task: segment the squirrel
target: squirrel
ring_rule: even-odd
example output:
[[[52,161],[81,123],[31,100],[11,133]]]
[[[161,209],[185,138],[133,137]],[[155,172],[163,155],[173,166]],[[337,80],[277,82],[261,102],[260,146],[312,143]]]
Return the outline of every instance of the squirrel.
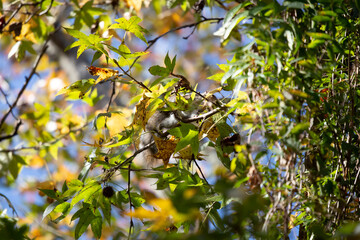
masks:
[[[180,126],[180,122],[188,122],[187,120],[198,116],[207,110],[212,109],[212,102],[215,97],[211,95],[211,99],[205,100],[208,99],[197,93],[191,101],[191,93],[188,93],[182,96],[186,99],[190,101],[189,107],[184,110],[179,110],[167,111],[157,110],[148,120],[145,126],[145,131],[141,134],[139,148],[140,149],[146,146],[154,141],[154,135],[161,138],[165,139],[169,135],[167,131],[178,126]],[[155,144],[144,150],[140,156],[145,161],[148,166],[152,167],[160,164],[161,160],[154,158],[156,157],[152,156],[158,152],[157,148]],[[168,101],[175,103],[177,99],[175,98],[178,97],[174,94],[168,98]]]

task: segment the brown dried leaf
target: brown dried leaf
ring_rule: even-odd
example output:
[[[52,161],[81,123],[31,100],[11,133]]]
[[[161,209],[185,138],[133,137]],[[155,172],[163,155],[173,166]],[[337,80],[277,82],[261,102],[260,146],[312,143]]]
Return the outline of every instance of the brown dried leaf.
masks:
[[[188,145],[188,146],[179,151],[175,157],[175,158],[179,159],[188,160],[192,160],[192,156],[193,156],[191,145]],[[198,153],[197,159],[199,160],[203,160],[202,156],[206,156],[200,153]]]
[[[171,156],[174,152],[175,149],[178,142],[178,140],[174,137],[173,136],[169,139],[163,139],[154,135],[154,138],[156,146],[158,150],[158,152],[154,155],[153,156],[158,159],[162,159],[165,166],[167,166],[168,163]]]
[[[249,179],[248,181],[250,185],[250,188],[253,189],[259,188],[261,183],[262,183],[262,178],[258,171],[257,170],[254,166],[251,166],[247,175],[247,176]]]
[[[88,68],[89,73],[94,76],[99,76],[95,82],[95,84],[96,84],[107,79],[115,76],[119,74],[120,73],[116,70],[106,68],[102,68],[91,66]]]
[[[152,98],[148,97],[147,97],[144,93],[143,98],[136,106],[136,110],[133,122],[132,124],[140,126],[145,130],[145,127],[147,122],[150,117],[149,115],[150,115],[147,111],[147,107],[149,106],[150,102],[149,100]]]
[[[207,136],[211,141],[216,142],[216,140],[220,135],[220,133],[218,129],[214,123],[213,119],[211,118],[207,119],[206,119],[202,125],[202,127],[199,136],[202,136],[203,134],[207,134]]]

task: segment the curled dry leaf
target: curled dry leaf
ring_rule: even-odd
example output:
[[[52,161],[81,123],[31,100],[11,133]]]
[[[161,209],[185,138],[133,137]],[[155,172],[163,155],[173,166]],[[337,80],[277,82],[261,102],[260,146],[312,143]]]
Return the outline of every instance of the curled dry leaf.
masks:
[[[89,73],[94,76],[98,76],[97,80],[95,81],[95,85],[96,84],[110,78],[118,75],[120,73],[116,70],[115,70],[107,68],[102,68],[91,66],[88,68]]]

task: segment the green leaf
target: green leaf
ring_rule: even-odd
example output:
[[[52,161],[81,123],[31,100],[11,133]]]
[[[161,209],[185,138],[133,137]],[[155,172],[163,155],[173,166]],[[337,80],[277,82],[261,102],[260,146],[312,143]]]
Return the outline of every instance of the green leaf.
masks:
[[[96,238],[100,238],[102,233],[102,217],[100,216],[101,217],[97,217],[91,221],[91,229],[94,234],[94,235]]]
[[[217,210],[213,208],[212,210],[211,208],[209,215],[211,220],[214,224],[214,226],[215,226],[221,230],[221,231],[225,231],[225,227],[223,221],[220,216]]]
[[[324,39],[331,40],[332,38],[331,36],[325,33],[319,32],[306,32],[307,35],[316,39]]]
[[[298,123],[291,131],[291,133],[297,135],[303,132],[304,131],[309,130],[310,124],[308,123]]]
[[[26,50],[27,51],[32,54],[36,54],[36,51],[32,48],[33,43],[29,41],[23,40],[16,42],[11,49],[8,55],[8,58],[11,58],[13,55],[19,61],[21,61],[25,55]]]
[[[88,36],[85,34],[75,29],[65,28],[68,34],[74,37],[79,39],[78,41],[74,42],[67,47],[66,46],[65,51],[75,47],[79,47],[77,53],[77,58],[88,48],[90,48],[96,51],[99,51],[103,53],[108,56],[108,54],[104,48],[103,46],[103,42],[107,42],[110,38],[105,39],[97,35],[91,34]]]
[[[137,208],[140,207],[145,201],[145,200],[142,196],[137,193],[131,192],[130,194],[132,202],[132,203],[136,209]]]
[[[132,142],[132,138],[130,135],[127,139],[126,137],[125,139],[113,144],[106,146],[108,148],[118,147],[123,145],[127,145],[131,143]]]
[[[95,80],[91,78],[90,79],[86,79],[80,80],[60,90],[56,95],[56,96],[64,94],[68,95],[72,93],[75,93],[77,97],[77,99],[81,99],[85,97],[84,96],[91,88],[95,84]]]
[[[17,160],[13,158],[13,159],[10,160],[9,165],[9,170],[14,179],[16,179],[18,175],[21,168],[19,165],[18,161]]]
[[[176,152],[186,147],[190,144],[191,146],[192,152],[195,156],[195,158],[198,154],[199,148],[198,132],[195,126],[191,124],[189,124],[181,123],[181,126],[179,127],[168,130],[169,133],[179,138],[180,140],[177,145],[175,151]]]
[[[305,4],[303,2],[297,1],[286,1],[282,4],[288,8],[300,9],[304,9],[305,8]]]
[[[151,67],[150,66],[149,71],[150,73],[155,76],[160,76],[165,77],[169,75],[170,73],[169,69],[156,65]]]
[[[46,216],[50,214],[58,205],[64,203],[61,201],[56,201],[52,203],[44,210],[44,211],[43,215],[42,220],[44,220]]]
[[[70,212],[71,208],[71,204],[68,202],[64,202],[62,203],[61,203],[55,207],[56,208],[52,211],[59,213],[64,213],[62,214],[66,215]]]
[[[62,197],[69,197],[73,195],[81,189],[83,188],[83,182],[79,181],[81,180],[75,179],[71,181],[66,185],[68,185],[68,189],[62,194]]]
[[[72,200],[71,202],[71,206],[73,206],[81,200],[82,200],[83,198],[85,203],[89,201],[89,199],[91,199],[95,197],[95,194],[100,192],[101,188],[101,184],[98,182],[94,180],[92,181],[86,185],[84,187]]]
[[[91,167],[91,162],[86,161],[84,164],[84,166],[81,171],[78,177],[78,179],[84,182],[85,180],[86,179]]]
[[[110,199],[105,197],[102,195],[101,195],[99,203],[105,219],[109,225],[111,222],[111,206]],[[116,192],[115,195],[116,197]]]
[[[124,18],[115,19],[116,23],[117,22],[119,23],[113,24],[108,28],[111,29],[124,29],[124,30],[132,33],[137,37],[146,43],[148,43],[147,42],[143,34],[148,32],[148,31],[137,24],[142,21],[139,17],[135,16],[133,16],[128,20],[127,20]]]
[[[64,28],[68,34],[74,37],[74,38],[81,39],[87,39],[87,35],[77,30],[68,28]]]
[[[245,10],[239,13],[238,12],[242,9],[251,4],[250,2],[245,2],[241,4],[240,4],[229,11],[226,15],[224,19],[222,27],[217,31],[213,34],[216,36],[220,36],[223,42],[229,37],[232,31],[235,27],[239,23],[244,20],[249,16],[249,11]]]
[[[89,205],[84,204],[83,208],[82,208],[77,212],[73,215],[73,220],[77,218],[80,218],[76,226],[75,231],[75,238],[78,239],[86,230],[90,224],[96,217],[91,210],[90,211]]]
[[[42,192],[47,196],[51,198],[56,199],[58,198],[57,191],[56,191],[52,189],[37,189]]]

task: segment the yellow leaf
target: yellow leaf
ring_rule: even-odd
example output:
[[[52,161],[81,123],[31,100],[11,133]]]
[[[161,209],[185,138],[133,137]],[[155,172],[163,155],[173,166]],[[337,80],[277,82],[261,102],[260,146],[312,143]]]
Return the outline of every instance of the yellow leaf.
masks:
[[[22,26],[20,35],[16,36],[15,39],[16,41],[20,41],[24,39],[24,38],[34,43],[38,43],[37,42],[34,35],[33,31],[31,29],[31,24],[29,23],[25,23],[27,24],[23,24]]]
[[[236,112],[237,113],[241,115],[246,115],[244,114],[251,113],[253,110],[254,112],[254,105],[250,103],[244,103],[242,107],[237,109]]]
[[[125,108],[121,110],[121,113],[113,113],[112,112],[111,117],[107,118],[106,123],[106,125],[109,131],[110,137],[111,137],[123,131],[127,125],[128,126],[130,124],[130,120],[129,117],[131,116],[132,112],[130,109],[127,109]]]
[[[192,150],[191,145],[188,145],[188,146],[182,149],[176,154],[175,158],[179,159],[188,160],[192,160],[193,153]],[[198,153],[197,159],[202,160],[203,160],[202,156],[206,156],[200,153]]]
[[[150,117],[148,112],[147,111],[147,107],[149,106],[151,98],[146,96],[144,93],[142,99],[136,106],[136,110],[135,115],[133,120],[133,124],[135,125],[142,126],[142,127],[145,131],[145,126],[147,122]]]
[[[63,182],[65,180],[69,181],[77,178],[77,176],[76,174],[72,172],[67,168],[63,165],[59,165],[57,170],[53,175],[53,179],[57,182]]]
[[[125,0],[125,1],[128,6],[128,7],[132,7],[138,14],[141,9],[142,1],[143,0]]]
[[[141,207],[132,212],[128,212],[127,215],[137,218],[143,219],[147,219],[153,222],[153,223],[149,230],[155,231],[164,230],[168,227],[174,225],[178,224],[189,220],[197,218],[199,214],[198,210],[194,209],[193,211],[190,211],[186,214],[178,212],[169,199],[152,199],[148,204],[152,206],[157,210],[152,211],[145,209]],[[189,193],[190,195],[193,193]]]
[[[243,91],[239,91],[238,96],[238,98],[236,99],[241,100],[247,100],[248,98],[248,94],[247,93]]]
[[[37,155],[36,155],[32,157],[29,162],[29,166],[31,166],[33,168],[39,168],[43,167],[43,166],[45,162],[45,160],[39,156]]]
[[[96,84],[107,79],[118,75],[120,73],[116,70],[115,70],[107,68],[102,68],[91,66],[88,68],[89,73],[94,76],[98,76],[97,80],[95,81],[95,85]]]

